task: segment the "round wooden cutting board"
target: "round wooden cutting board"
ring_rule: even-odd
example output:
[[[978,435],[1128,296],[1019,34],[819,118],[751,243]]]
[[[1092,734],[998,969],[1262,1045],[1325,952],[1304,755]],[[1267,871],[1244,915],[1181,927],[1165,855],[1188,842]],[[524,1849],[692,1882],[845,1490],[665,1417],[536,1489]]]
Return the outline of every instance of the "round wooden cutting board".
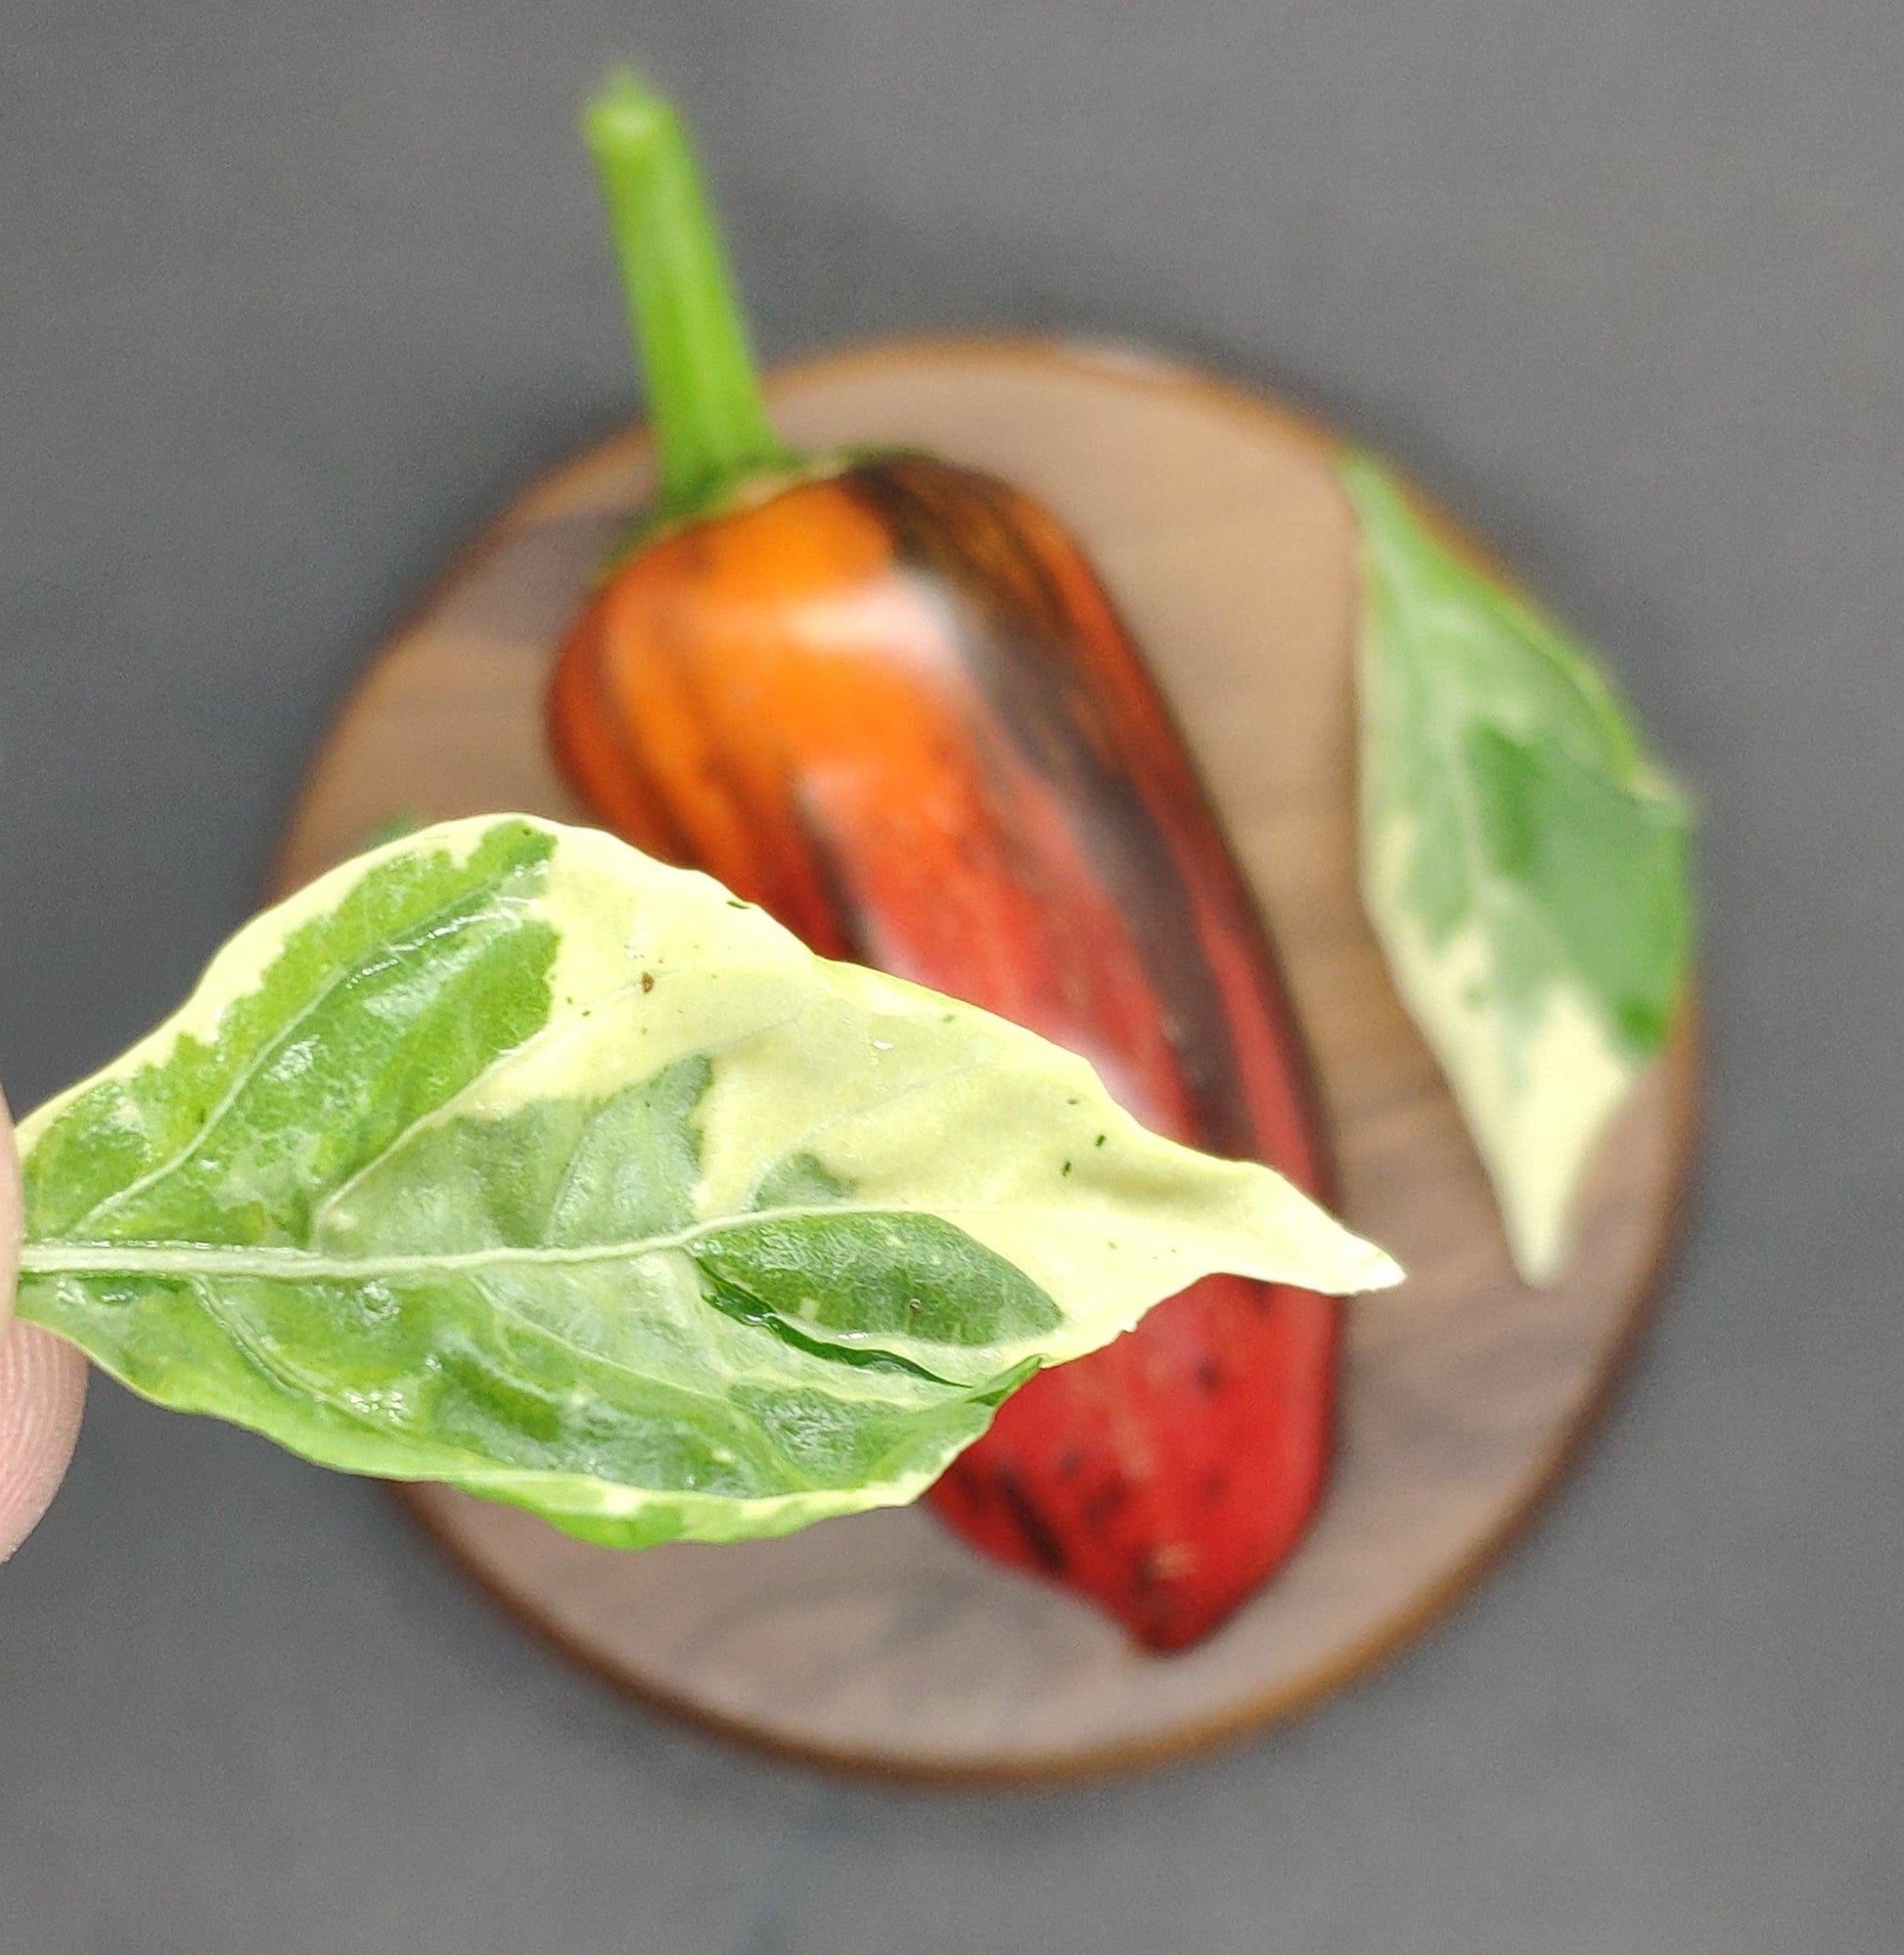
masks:
[[[1403,1015],[1354,893],[1350,649],[1357,580],[1351,517],[1330,469],[1331,437],[1258,396],[1122,351],[1010,341],[884,344],[783,371],[771,387],[779,426],[797,445],[914,444],[1004,475],[1046,500],[1091,552],[1172,701],[1268,918],[1317,1068],[1348,1221],[1394,1251],[1411,1273],[1402,1290],[1350,1305],[1337,1462],[1321,1519],[1281,1576],[1215,1636],[1181,1656],[1147,1657],[1082,1603],[977,1558],[919,1508],[833,1521],[780,1541],[620,1553],[575,1542],[523,1513],[430,1486],[405,1491],[430,1529],[484,1588],[531,1626],[619,1685],[721,1731],[819,1761],[928,1779],[1025,1780],[1136,1765],[1221,1739],[1309,1705],[1422,1630],[1475,1580],[1547,1491],[1602,1403],[1644,1318],[1688,1171],[1698,1061],[1690,1020],[1600,1151],[1567,1278],[1546,1293],[1517,1283],[1482,1171],[1428,1051]],[[535,487],[488,532],[361,681],[319,756],[285,840],[278,881],[287,889],[358,849],[390,822],[510,810],[584,819],[543,751],[541,696],[551,650],[651,480],[645,440],[612,439]]]

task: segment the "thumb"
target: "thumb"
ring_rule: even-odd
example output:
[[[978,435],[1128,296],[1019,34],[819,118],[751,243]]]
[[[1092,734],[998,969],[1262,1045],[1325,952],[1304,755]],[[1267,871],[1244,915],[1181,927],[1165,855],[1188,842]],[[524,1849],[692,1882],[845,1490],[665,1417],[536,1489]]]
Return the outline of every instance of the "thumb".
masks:
[[[22,1223],[20,1166],[12,1119],[0,1096],[0,1562],[6,1559],[32,1528],[49,1504],[65,1472],[76,1438],[85,1387],[86,1363],[77,1349],[31,1325],[12,1321]]]

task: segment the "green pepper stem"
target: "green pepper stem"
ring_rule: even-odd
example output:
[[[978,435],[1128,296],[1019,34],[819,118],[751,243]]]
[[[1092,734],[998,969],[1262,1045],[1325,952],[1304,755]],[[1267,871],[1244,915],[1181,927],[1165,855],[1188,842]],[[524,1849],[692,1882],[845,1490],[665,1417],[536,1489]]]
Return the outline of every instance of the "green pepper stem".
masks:
[[[586,113],[583,130],[599,170],[613,243],[626,286],[637,360],[645,375],[658,466],[658,517],[688,518],[728,497],[749,475],[790,466],[793,460],[769,424],[732,275],[686,126],[673,105],[631,72],[614,75]]]

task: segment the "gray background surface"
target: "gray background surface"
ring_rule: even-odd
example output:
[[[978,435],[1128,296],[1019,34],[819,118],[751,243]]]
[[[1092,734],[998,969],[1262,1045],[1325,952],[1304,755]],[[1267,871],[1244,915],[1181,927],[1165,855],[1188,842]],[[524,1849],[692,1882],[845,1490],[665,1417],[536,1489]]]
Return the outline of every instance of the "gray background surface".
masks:
[[[377,1492],[100,1387],[65,1497],[0,1583],[0,1950],[35,1955],[978,1951],[1109,1955],[1852,1955],[1904,1941],[1904,1420],[1899,730],[1904,703],[1904,18],[1892,0],[676,0],[672,5],[336,0],[325,6],[7,0],[0,37],[0,1059],[23,1106],[104,1059],[167,1007],[256,893],[284,799],[348,675],[462,539],[522,481],[629,411],[621,327],[571,117],[605,59],[639,54],[699,111],[769,352],[906,326],[1052,324],[1133,335],[1278,384],[1398,453],[1606,645],[1706,798],[1714,1079],[1701,1194],[1670,1307],[1599,1445],[1547,1523],[1469,1608],[1377,1681],[1296,1729],[1166,1774],[1088,1792],[992,1801],[850,1788],[733,1754],[624,1706],[533,1650],[426,1554]]]

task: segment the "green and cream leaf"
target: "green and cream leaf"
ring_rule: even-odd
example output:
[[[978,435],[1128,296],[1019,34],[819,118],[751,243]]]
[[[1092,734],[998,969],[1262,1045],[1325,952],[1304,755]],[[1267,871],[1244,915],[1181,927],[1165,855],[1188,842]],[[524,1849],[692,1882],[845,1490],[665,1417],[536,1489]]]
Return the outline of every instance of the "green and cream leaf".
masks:
[[[1663,1043],[1684,988],[1694,935],[1687,799],[1648,753],[1631,713],[1594,659],[1550,618],[1459,556],[1424,523],[1401,486],[1372,458],[1356,455],[1341,470],[1360,525],[1365,568],[1358,666],[1361,724],[1361,856],[1364,898],[1403,1000],[1440,1061],[1494,1185],[1517,1265],[1530,1282],[1551,1282],[1564,1261],[1572,1204],[1588,1158],[1610,1116]]]
[[[405,838],[343,866],[239,932],[179,1014],[121,1059],[23,1124],[27,1230],[20,1308],[157,1401],[236,1420],[323,1464],[398,1478],[431,1478],[531,1508],[574,1532],[619,1544],[762,1534],[918,1494],[1031,1371],[1101,1346],[1160,1297],[1219,1268],[1341,1293],[1393,1281],[1393,1267],[1264,1167],[1209,1159],[1147,1133],[1115,1107],[1086,1064],[1003,1022],[899,981],[822,960],[706,878],[662,867],[605,836],[511,816],[457,823]]]

